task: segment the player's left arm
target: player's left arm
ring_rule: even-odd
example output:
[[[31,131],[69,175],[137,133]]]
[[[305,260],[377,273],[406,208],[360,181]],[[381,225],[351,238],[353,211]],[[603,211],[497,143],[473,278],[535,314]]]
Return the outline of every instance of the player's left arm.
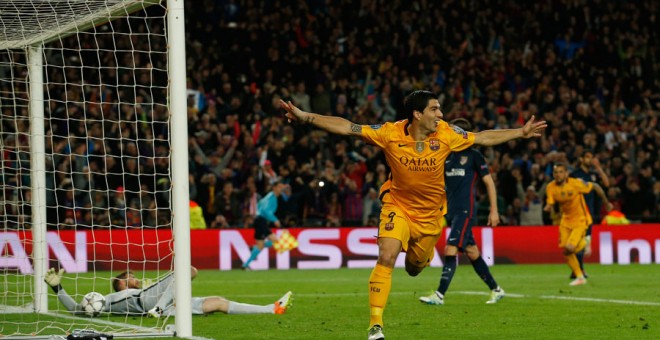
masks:
[[[613,204],[609,201],[607,196],[604,191],[600,185],[596,183],[592,183],[593,185],[593,189],[601,199],[606,205],[606,207],[607,211],[611,211],[613,208]]]
[[[492,176],[489,174],[482,177],[482,181],[484,182],[487,192],[490,204],[490,210],[488,220],[488,225],[494,227],[500,224],[500,219],[497,207],[497,200],[496,187]]]
[[[596,170],[599,176],[602,183],[605,187],[609,187],[610,183],[609,178],[600,165],[598,158],[594,157],[592,161],[592,164]]]
[[[529,138],[541,136],[541,132],[547,127],[546,121],[535,122],[535,118],[533,115],[522,128],[514,129],[486,130],[476,133],[474,143],[479,145],[490,146],[501,144],[514,139],[521,138]]]

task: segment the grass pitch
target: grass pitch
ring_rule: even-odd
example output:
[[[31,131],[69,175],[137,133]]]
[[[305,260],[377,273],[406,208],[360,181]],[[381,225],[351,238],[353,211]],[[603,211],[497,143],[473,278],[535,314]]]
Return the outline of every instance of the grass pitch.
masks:
[[[401,267],[394,270],[392,290],[384,316],[384,333],[388,339],[435,339],[446,338],[469,339],[660,339],[660,268],[656,265],[603,266],[587,264],[589,282],[586,286],[569,287],[569,271],[567,265],[497,265],[491,269],[498,282],[507,292],[507,296],[496,305],[486,305],[488,290],[469,265],[461,264],[445,298],[445,306],[429,306],[419,303],[418,298],[429,293],[437,287],[442,268],[428,268],[417,277],[409,277]],[[217,314],[193,317],[193,336],[211,339],[365,339],[369,320],[367,285],[370,269],[339,269],[335,270],[243,271],[201,271],[192,286],[193,296],[219,295],[235,301],[258,304],[270,304],[290,289],[294,294],[294,306],[284,315],[233,315]],[[110,321],[147,324],[143,318],[110,317]]]

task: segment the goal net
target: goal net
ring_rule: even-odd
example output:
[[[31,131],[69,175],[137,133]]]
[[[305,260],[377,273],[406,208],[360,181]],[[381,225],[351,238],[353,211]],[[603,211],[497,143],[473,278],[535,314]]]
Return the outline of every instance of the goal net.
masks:
[[[189,252],[174,259],[174,236],[188,213],[173,211],[178,199],[187,200],[187,164],[175,171],[171,166],[177,161],[173,136],[187,133],[185,121],[185,72],[172,76],[172,28],[177,27],[178,37],[183,37],[183,8],[173,20],[168,1],[148,0],[13,0],[0,2],[0,165],[0,338],[62,336],[84,328],[118,336],[169,336],[180,327],[179,322],[190,323],[185,317],[169,318],[149,319],[133,314],[103,314],[93,318],[72,314],[43,280],[48,268],[65,269],[61,287],[78,303],[86,293],[93,291],[106,295],[113,292],[112,277],[130,270],[145,285],[172,274],[180,281],[173,268],[189,266]],[[188,275],[187,283],[177,283],[177,298],[190,293],[189,268],[185,268],[181,275]],[[187,148],[184,140],[178,144],[180,160],[187,156]],[[173,185],[180,177],[186,183],[173,190]],[[173,107],[184,108],[176,119]],[[180,307],[190,316],[189,303]],[[178,335],[190,335],[186,325]],[[187,248],[177,244],[180,255]]]

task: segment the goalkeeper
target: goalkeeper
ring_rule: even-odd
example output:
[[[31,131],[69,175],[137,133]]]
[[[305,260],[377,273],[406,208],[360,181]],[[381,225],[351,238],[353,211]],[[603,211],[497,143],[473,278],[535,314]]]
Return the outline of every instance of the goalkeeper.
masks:
[[[104,312],[120,315],[144,315],[155,317],[174,315],[174,274],[170,273],[156,282],[142,289],[142,282],[135,277],[131,271],[123,273],[112,279],[112,285],[115,292],[105,295],[105,303]],[[218,312],[229,314],[284,314],[292,303],[292,293],[288,292],[273,304],[265,305],[256,305],[234,302],[218,296],[200,297],[193,297],[191,302],[192,306],[192,314],[207,314]],[[61,279],[65,270],[56,271],[53,267],[47,271],[44,279],[57,295],[59,300],[67,310],[76,314],[83,314],[83,309],[64,289],[61,285]],[[192,279],[197,276],[197,269],[192,267]]]

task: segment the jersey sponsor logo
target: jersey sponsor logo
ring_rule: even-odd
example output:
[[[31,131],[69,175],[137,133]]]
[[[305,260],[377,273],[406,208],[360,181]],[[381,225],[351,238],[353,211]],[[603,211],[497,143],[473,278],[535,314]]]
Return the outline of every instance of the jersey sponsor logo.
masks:
[[[403,156],[398,159],[402,165],[406,166],[408,171],[419,171],[428,172],[437,171],[437,166],[435,158],[410,158]]]
[[[377,130],[381,128],[382,126],[382,124],[378,124],[374,125],[370,125],[370,126],[373,130]]]
[[[438,139],[434,138],[433,138],[429,140],[429,145],[431,150],[434,151],[438,151],[440,147],[440,143]]]
[[[464,177],[465,175],[465,169],[459,169],[453,168],[450,170],[445,172],[445,176],[448,177],[458,177],[456,176]]]
[[[459,162],[461,165],[465,165],[467,163],[468,159],[468,157],[466,156],[461,156],[461,157],[459,161]]]
[[[455,125],[451,125],[451,127],[454,131],[455,132],[462,135],[463,138],[466,139],[468,138],[468,135],[466,131]]]
[[[390,231],[394,229],[394,223],[390,222],[385,224],[384,228],[386,231]]]

